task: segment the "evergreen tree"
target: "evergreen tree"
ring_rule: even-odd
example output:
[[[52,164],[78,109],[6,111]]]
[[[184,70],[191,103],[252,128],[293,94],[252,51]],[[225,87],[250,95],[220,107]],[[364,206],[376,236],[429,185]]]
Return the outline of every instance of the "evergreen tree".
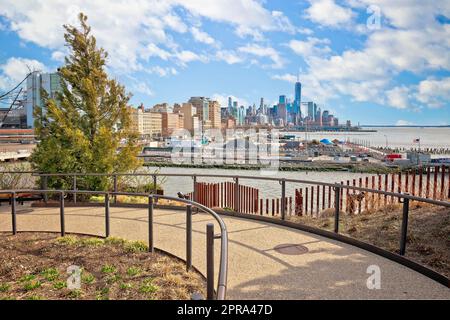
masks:
[[[69,56],[65,58],[65,64],[59,71],[61,82],[61,90],[56,95],[56,99],[49,99],[47,94],[43,91],[44,101],[44,108],[35,107],[35,128],[37,137],[40,141],[31,158],[32,166],[40,172],[53,173],[66,173],[70,172],[89,173],[102,173],[125,172],[136,169],[140,165],[140,161],[136,157],[139,150],[137,143],[137,136],[132,128],[128,103],[130,96],[116,80],[108,78],[105,68],[107,53],[103,48],[97,48],[95,37],[91,35],[86,16],[80,12],[79,19],[81,28],[68,25],[64,25],[66,32],[64,36],[67,46],[70,50]],[[108,181],[104,178],[95,177],[84,180],[81,187],[100,190],[108,187]],[[49,187],[66,188],[73,182],[59,179],[49,183]]]

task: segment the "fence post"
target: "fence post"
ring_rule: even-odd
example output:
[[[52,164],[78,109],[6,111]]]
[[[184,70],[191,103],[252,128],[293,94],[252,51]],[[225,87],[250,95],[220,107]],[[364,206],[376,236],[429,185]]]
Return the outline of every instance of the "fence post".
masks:
[[[16,195],[14,191],[12,194],[11,192],[11,206],[12,224],[12,231],[13,235],[16,235],[17,233],[16,214]]]
[[[339,187],[334,187],[335,195],[335,216],[334,227],[334,231],[335,233],[339,233],[339,222],[340,206],[340,202],[341,188]]]
[[[73,177],[73,200],[75,204],[77,201],[77,196],[76,192],[77,188],[77,178],[76,173]]]
[[[280,181],[282,189],[281,192],[281,216],[282,220],[285,220],[286,210],[286,184],[285,179],[283,179]]]
[[[409,199],[404,197],[403,202],[403,213],[401,229],[400,248],[400,255],[404,255],[406,250],[407,232],[408,225],[409,207]]]
[[[214,224],[208,223],[206,227],[206,232],[207,240],[206,238],[207,250],[206,254],[207,270],[207,300],[214,300]]]
[[[110,236],[110,208],[109,197],[109,193],[106,193],[105,196],[105,236],[108,237]]]
[[[197,193],[196,191],[197,187],[196,189],[197,183],[197,177],[195,174],[193,177],[193,199],[191,199],[195,202],[197,202]]]
[[[60,192],[60,220],[61,236],[64,237],[65,235],[65,225],[64,208],[64,192]]]
[[[148,245],[149,251],[149,252],[153,253],[154,251],[153,232],[153,196],[151,195],[149,195],[148,200],[148,239],[149,247]]]
[[[235,188],[234,197],[234,210],[235,212],[239,212],[240,208],[239,207],[240,200],[239,183],[239,178],[237,177],[234,178],[235,183],[234,188]]]
[[[117,176],[115,173],[113,177],[114,181],[114,193],[117,193],[118,191],[118,185]],[[116,205],[117,201],[117,196],[118,195],[114,194],[114,202]]]
[[[43,176],[43,190],[47,190],[48,186],[48,176]],[[48,194],[46,193],[44,193],[44,202],[47,203],[48,201]]]
[[[153,175],[153,194],[157,194],[157,176],[155,175]]]
[[[187,205],[186,208],[186,270],[188,271],[191,269],[192,265],[192,205]]]

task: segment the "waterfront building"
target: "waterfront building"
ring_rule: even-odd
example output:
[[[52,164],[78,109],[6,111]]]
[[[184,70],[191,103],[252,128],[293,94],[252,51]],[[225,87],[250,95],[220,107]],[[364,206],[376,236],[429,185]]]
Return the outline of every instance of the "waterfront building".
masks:
[[[162,113],[156,112],[152,112],[144,111],[143,105],[139,107],[135,108],[130,107],[130,111],[132,124],[132,128],[142,136],[156,138],[160,137],[162,134]]]
[[[27,79],[26,101],[25,104],[27,124],[27,128],[34,128],[34,115],[33,115],[35,107],[44,107],[44,103],[41,94],[42,89],[47,93],[49,98],[54,99],[56,98],[56,93],[62,89],[60,84],[61,80],[59,73],[48,73],[42,74],[38,72],[33,72]],[[42,112],[45,112],[44,108]]]
[[[301,118],[301,107],[300,109],[301,103],[301,92],[302,86],[300,82],[299,83],[299,78],[298,76],[297,81],[295,84],[295,97],[293,107],[294,108],[293,113],[299,118]]]
[[[183,124],[183,117],[181,114],[175,113],[165,112],[161,112],[162,118],[162,136],[165,137],[170,137],[177,129],[182,128]]]
[[[219,102],[217,101],[209,101],[209,112],[208,110],[209,115],[209,119],[211,123],[211,128],[220,129],[221,127],[221,107]]]

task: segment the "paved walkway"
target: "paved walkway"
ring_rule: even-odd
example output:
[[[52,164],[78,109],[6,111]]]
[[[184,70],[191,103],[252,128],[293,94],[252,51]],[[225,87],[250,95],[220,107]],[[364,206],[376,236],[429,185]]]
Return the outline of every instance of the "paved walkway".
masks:
[[[230,217],[223,217],[229,232],[229,252],[228,299],[450,299],[450,289],[412,270],[391,261],[358,248],[312,234],[268,223]],[[184,258],[185,254],[185,215],[184,211],[155,210],[155,246]],[[111,208],[111,235],[134,240],[147,240],[147,213],[146,209],[120,208]],[[19,231],[59,231],[59,208],[32,208],[18,206],[17,226]],[[98,234],[102,234],[104,229],[104,208],[66,208],[66,231]],[[214,221],[208,216],[203,214],[193,216],[193,263],[200,271],[205,272],[205,235],[206,223]],[[366,281],[369,276],[366,272],[368,265],[378,265],[381,270],[381,290],[369,290],[366,285]],[[275,252],[274,247],[281,244],[300,244],[308,248],[308,252],[300,255],[288,255]],[[0,208],[0,231],[11,231],[11,218],[9,208],[4,204]],[[216,273],[218,268],[219,241],[216,241]],[[215,230],[219,230],[216,223]]]

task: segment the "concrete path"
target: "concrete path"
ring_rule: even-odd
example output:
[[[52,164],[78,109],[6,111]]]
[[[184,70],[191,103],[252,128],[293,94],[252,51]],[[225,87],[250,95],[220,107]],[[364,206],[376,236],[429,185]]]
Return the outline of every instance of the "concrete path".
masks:
[[[450,299],[450,289],[412,270],[391,261],[358,248],[312,234],[268,223],[229,217],[223,217],[229,232],[228,290],[227,299]],[[155,246],[185,259],[185,211],[155,210]],[[147,213],[146,209],[120,208],[111,208],[111,235],[134,240],[147,240]],[[33,208],[18,206],[17,226],[19,231],[59,231],[59,208]],[[97,234],[102,235],[104,231],[104,208],[66,208],[66,231]],[[193,217],[193,264],[205,274],[206,223],[214,221],[208,215],[198,214]],[[369,290],[365,284],[369,276],[366,272],[369,265],[378,265],[381,270],[381,290]],[[287,255],[275,251],[274,247],[283,244],[301,244],[307,248],[308,252],[298,255]],[[0,208],[0,231],[11,231],[10,209],[4,204]],[[216,241],[216,273],[218,268],[219,241]],[[219,229],[216,223],[215,228],[217,234]]]

